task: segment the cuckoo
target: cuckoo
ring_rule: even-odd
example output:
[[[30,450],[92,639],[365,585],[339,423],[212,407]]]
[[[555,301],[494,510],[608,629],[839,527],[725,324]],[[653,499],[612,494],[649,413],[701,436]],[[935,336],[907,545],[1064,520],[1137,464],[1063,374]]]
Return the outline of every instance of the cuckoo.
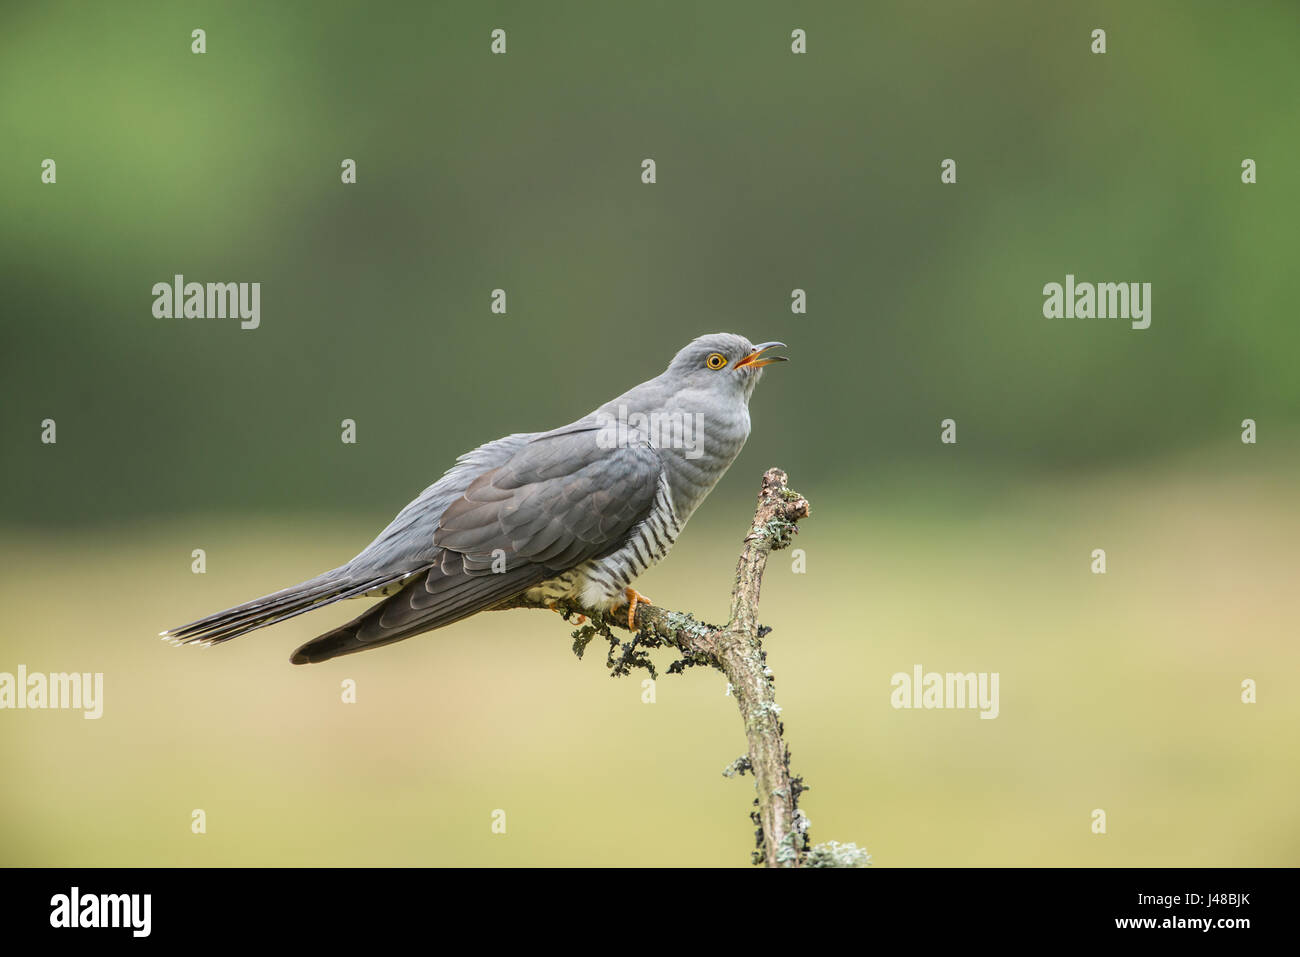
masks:
[[[312,579],[161,633],[174,644],[217,644],[350,597],[383,598],[358,617],[301,645],[290,658],[294,664],[314,663],[396,642],[452,623],[519,598],[548,604],[564,599],[603,613],[626,607],[628,625],[633,628],[637,604],[648,600],[632,587],[634,579],[667,554],[686,523],[741,451],[750,431],[749,401],[764,367],[786,357],[766,354],[780,342],[753,343],[735,333],[700,336],[679,351],[661,374],[626,391],[576,421],[550,431],[507,435],[460,456],[452,468],[399,512],[379,536],[349,562]]]

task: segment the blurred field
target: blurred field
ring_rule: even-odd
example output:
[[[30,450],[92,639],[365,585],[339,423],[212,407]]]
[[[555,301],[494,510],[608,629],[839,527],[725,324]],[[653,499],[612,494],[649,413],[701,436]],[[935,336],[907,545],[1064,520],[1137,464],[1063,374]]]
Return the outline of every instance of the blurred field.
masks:
[[[1300,824],[1295,811],[1300,685],[1296,464],[1245,450],[1166,461],[1161,467],[1005,486],[966,473],[946,484],[806,487],[815,509],[796,542],[808,552],[807,574],[791,575],[788,553],[771,564],[762,609],[795,767],[813,787],[803,800],[817,840],[858,841],[882,865],[1294,865],[1300,862]],[[286,657],[299,642],[358,611],[356,601],[211,650],[173,649],[152,637],[159,629],[302,578],[355,552],[378,523],[194,518],[66,533],[11,532],[3,537],[1,669],[105,671],[105,717],[91,722],[72,712],[0,712],[0,865],[494,865],[743,865],[749,857],[751,779],[724,779],[719,771],[744,749],[739,720],[717,674],[660,677],[655,705],[641,704],[639,680],[609,679],[598,646],[576,661],[563,623],[544,612],[493,613],[429,636],[319,667],[292,668]],[[720,619],[749,500],[711,500],[668,561],[646,577],[643,590],[663,603]],[[892,711],[888,677],[913,666],[1001,673],[1001,717],[982,721],[971,711]],[[1092,836],[1088,816],[1095,806],[1108,811],[1109,834]],[[1109,574],[1088,573],[1091,548],[1107,548]],[[1259,704],[1238,703],[1241,678],[1258,680]],[[190,574],[191,548],[208,549],[208,574]],[[359,703],[340,704],[341,679],[357,679]],[[208,834],[190,834],[191,809],[207,811]],[[507,835],[490,833],[491,812],[507,811]]]

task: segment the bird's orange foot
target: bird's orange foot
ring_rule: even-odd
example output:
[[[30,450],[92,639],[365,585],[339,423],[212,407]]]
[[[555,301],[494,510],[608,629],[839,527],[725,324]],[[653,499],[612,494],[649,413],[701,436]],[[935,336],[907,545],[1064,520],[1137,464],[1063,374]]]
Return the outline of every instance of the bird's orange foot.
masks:
[[[552,601],[546,603],[547,607],[554,612],[562,615],[564,614],[563,610],[557,607],[556,602]],[[576,624],[580,625],[584,625],[587,619],[585,615],[577,614],[576,617]]]
[[[628,607],[627,620],[629,630],[635,631],[635,615],[638,604],[643,603],[653,605],[653,600],[639,593],[634,588],[626,587],[625,592]]]

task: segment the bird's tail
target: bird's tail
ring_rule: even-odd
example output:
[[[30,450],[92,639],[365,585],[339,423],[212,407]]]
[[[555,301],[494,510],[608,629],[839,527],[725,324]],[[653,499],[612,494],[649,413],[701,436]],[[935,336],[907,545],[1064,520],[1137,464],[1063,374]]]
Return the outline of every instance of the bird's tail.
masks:
[[[293,664],[319,663],[337,657],[387,645],[453,623],[515,596],[545,578],[547,573],[541,565],[527,565],[501,573],[466,575],[457,554],[450,564],[451,574],[446,573],[441,565],[435,565],[416,575],[392,596],[370,608],[357,618],[313,639],[296,650],[290,659]]]
[[[160,637],[175,644],[199,643],[206,646],[227,641],[257,629],[278,623],[340,600],[357,596],[400,579],[403,575],[381,578],[350,575],[346,565],[298,584],[207,616],[180,627],[161,632]]]

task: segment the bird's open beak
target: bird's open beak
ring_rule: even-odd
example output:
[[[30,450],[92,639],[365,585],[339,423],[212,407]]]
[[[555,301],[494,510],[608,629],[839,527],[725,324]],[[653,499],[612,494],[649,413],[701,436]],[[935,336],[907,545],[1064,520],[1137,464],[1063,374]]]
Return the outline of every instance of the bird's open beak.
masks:
[[[755,345],[754,351],[737,362],[734,368],[751,367],[758,368],[775,362],[788,361],[788,356],[773,356],[765,358],[760,358],[764,352],[776,347],[785,347],[784,343],[772,341]]]

